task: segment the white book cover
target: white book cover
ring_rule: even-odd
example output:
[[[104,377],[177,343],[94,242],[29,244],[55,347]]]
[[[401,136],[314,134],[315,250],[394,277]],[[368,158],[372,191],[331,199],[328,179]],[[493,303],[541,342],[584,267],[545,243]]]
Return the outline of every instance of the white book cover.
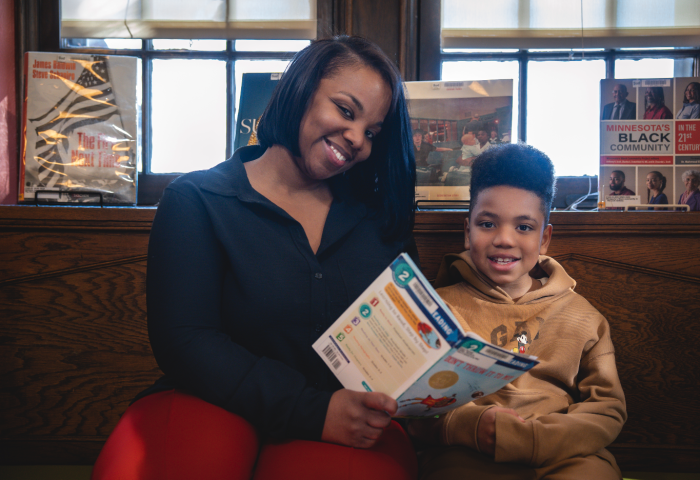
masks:
[[[396,399],[399,405],[396,417],[417,417],[438,415],[483,396],[495,392],[537,364],[535,357],[522,353],[509,351],[491,344],[471,332],[465,332],[454,316],[407,254],[401,254],[363,293],[312,346],[346,388],[356,391],[379,391]]]
[[[33,52],[26,52],[25,57],[25,96],[23,110],[23,141],[20,171],[19,202],[136,204],[137,176],[140,154],[140,59],[123,56]]]

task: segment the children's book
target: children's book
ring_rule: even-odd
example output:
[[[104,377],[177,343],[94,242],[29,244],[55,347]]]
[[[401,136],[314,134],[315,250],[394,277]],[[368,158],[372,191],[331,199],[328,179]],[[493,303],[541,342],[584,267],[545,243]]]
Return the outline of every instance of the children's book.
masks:
[[[516,351],[510,351],[491,344],[472,332],[466,332],[408,255],[404,253],[397,257],[326,332],[312,346],[347,389],[358,391],[380,391],[397,400],[399,407],[396,417],[421,417],[438,415],[498,390],[539,363],[535,357]]]

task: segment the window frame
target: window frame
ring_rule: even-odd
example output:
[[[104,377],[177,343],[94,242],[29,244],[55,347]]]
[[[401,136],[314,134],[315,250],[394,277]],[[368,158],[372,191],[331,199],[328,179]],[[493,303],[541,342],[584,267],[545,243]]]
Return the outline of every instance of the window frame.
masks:
[[[604,59],[606,66],[606,79],[615,79],[615,60],[622,59],[663,58],[693,58],[692,76],[700,76],[700,48],[686,48],[674,50],[661,50],[647,49],[633,50],[607,49],[600,51],[531,52],[526,49],[521,49],[516,52],[503,53],[499,52],[461,53],[443,52],[440,43],[441,0],[420,0],[420,23],[418,60],[419,70],[419,80],[430,81],[441,80],[442,61],[519,61],[519,72],[518,139],[527,142],[527,73],[529,61],[556,60],[585,60]],[[425,17],[422,12],[429,12]]]
[[[20,67],[24,66],[24,53],[28,51],[46,51],[109,55],[122,55],[140,58],[142,67],[141,77],[142,98],[141,139],[141,166],[138,173],[137,188],[137,206],[146,206],[157,205],[164,190],[168,184],[183,173],[154,173],[150,171],[152,149],[151,138],[151,84],[152,62],[156,59],[201,59],[226,61],[227,90],[226,123],[227,136],[225,158],[231,157],[234,142],[235,62],[239,60],[290,60],[296,52],[235,51],[235,40],[226,40],[226,49],[219,51],[160,50],[153,49],[153,41],[149,39],[141,39],[141,49],[111,49],[87,47],[69,47],[66,40],[60,37],[60,2],[49,0],[31,0],[23,1],[15,0],[16,47],[16,65]],[[333,31],[333,24],[342,19],[335,5],[336,0],[317,0],[317,18],[319,35]],[[23,68],[19,68],[16,73],[17,83],[17,105],[22,106],[24,95]],[[17,144],[21,145],[21,118],[18,118],[18,129]]]

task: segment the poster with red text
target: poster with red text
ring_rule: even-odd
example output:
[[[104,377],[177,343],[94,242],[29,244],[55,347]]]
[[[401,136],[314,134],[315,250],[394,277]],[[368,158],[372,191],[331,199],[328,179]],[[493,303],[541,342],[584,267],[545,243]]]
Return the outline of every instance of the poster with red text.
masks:
[[[601,80],[600,154],[599,197],[601,207],[607,209],[623,209],[630,206],[646,205],[645,210],[668,210],[667,205],[686,205],[690,211],[700,211],[700,191],[697,184],[700,180],[700,78],[681,77],[677,78],[630,80]]]
[[[137,172],[140,156],[140,59],[122,56],[27,52],[25,56],[25,94],[22,130],[23,141],[20,168],[19,201],[29,203],[95,203],[131,205],[136,203]]]

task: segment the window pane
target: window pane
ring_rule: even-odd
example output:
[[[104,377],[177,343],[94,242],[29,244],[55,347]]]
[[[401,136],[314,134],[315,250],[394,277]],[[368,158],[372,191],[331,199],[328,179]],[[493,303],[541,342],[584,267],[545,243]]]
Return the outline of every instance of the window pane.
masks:
[[[99,39],[73,38],[64,39],[66,48],[97,48],[118,50],[123,49],[142,49],[142,41],[139,39],[113,39],[115,38]]]
[[[519,65],[517,61],[444,61],[442,64],[442,70],[441,79],[447,81],[482,80],[513,79],[513,113],[511,139],[514,143],[518,138],[519,82]]]
[[[599,167],[599,90],[600,80],[605,78],[605,60],[592,60],[590,61],[532,61],[528,63],[527,143],[545,152],[553,161],[557,176],[583,175],[596,175]]]
[[[673,59],[665,58],[646,58],[642,59],[617,59],[615,62],[615,78],[620,79],[662,78],[666,78],[673,77]]]
[[[262,51],[285,52],[297,52],[304,48],[310,44],[310,40],[235,40],[235,50],[240,51]]]
[[[615,62],[615,78],[622,79],[665,78],[684,76],[692,76],[692,70],[693,58],[642,58],[640,59],[617,59]]]
[[[153,48],[156,50],[177,50],[200,51],[224,51],[226,48],[226,40],[187,40],[165,39],[153,39]]]
[[[155,173],[166,173],[175,172],[182,173],[209,168],[225,160],[226,152],[226,62],[215,60],[163,60],[157,59],[153,61],[152,76],[152,123],[152,146],[151,171]]]

